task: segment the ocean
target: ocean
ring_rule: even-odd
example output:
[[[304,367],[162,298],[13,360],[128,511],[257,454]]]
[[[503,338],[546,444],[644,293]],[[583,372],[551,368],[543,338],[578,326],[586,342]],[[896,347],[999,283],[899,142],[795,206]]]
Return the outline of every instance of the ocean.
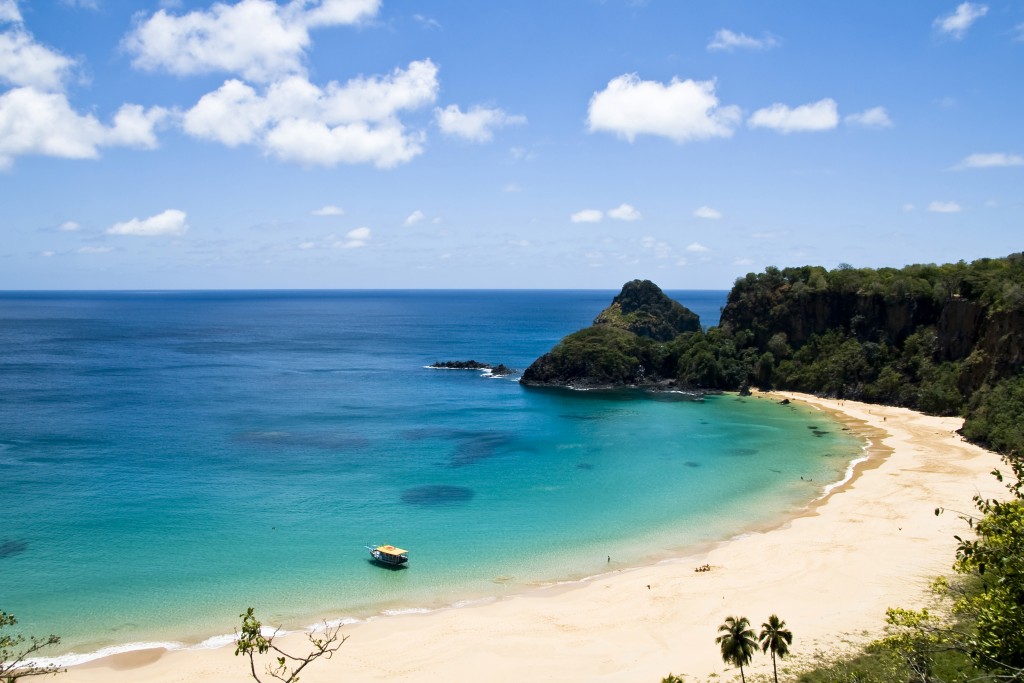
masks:
[[[864,445],[827,418],[804,407],[726,395],[694,401],[685,396],[530,389],[479,371],[428,369],[434,361],[473,360],[523,369],[567,334],[588,325],[616,294],[612,291],[248,291],[240,292],[0,292],[0,609],[15,614],[26,633],[60,635],[63,664],[156,642],[179,648],[224,645],[249,605],[263,621],[289,629],[470,603],[661,559],[786,519],[844,476]],[[669,291],[670,295],[699,314],[704,325],[716,325],[726,291]],[[410,550],[410,566],[397,572],[372,565],[364,545],[390,542]]]

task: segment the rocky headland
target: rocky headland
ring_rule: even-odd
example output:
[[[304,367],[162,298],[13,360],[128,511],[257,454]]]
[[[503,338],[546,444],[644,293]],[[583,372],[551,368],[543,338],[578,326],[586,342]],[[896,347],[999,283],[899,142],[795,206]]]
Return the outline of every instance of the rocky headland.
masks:
[[[912,408],[929,414],[965,416],[963,434],[969,439],[1003,453],[1024,455],[1024,306],[1024,253],[1000,258],[983,258],[970,263],[909,265],[903,268],[859,269],[844,264],[831,270],[815,266],[767,269],[738,279],[730,292],[718,326],[703,330],[696,315],[667,296],[651,281],[631,280],[589,327],[569,335],[527,368],[520,381],[526,386],[552,386],[582,389],[635,387],[692,391],[739,391],[752,386]]]
[[[598,315],[590,327],[567,336],[559,344],[528,367],[519,382],[528,386],[554,386],[581,389],[635,387],[666,389],[680,388],[676,375],[664,362],[663,346],[685,334],[698,333],[701,328],[698,316],[668,296],[653,282],[646,280],[634,280],[625,284],[609,306]]]

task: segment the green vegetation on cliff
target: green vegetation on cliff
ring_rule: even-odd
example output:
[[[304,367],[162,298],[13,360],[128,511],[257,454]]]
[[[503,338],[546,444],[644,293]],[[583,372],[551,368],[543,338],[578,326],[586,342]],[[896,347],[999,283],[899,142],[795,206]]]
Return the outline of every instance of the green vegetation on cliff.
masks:
[[[730,293],[718,327],[703,332],[695,315],[664,295],[652,282],[636,280],[627,284],[592,327],[570,335],[523,373],[524,384],[588,386],[657,385],[702,390],[734,390],[750,385],[904,406],[935,414],[966,416],[964,433],[973,440],[1005,453],[1024,454],[1024,266],[1024,253],[1006,257],[940,265],[912,265],[904,268],[858,269],[843,265],[831,271],[820,267],[773,268],[738,279]]]

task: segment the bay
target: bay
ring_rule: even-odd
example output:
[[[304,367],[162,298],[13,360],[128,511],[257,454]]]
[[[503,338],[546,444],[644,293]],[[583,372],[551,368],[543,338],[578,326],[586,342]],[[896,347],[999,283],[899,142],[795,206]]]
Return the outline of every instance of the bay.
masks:
[[[61,634],[65,650],[83,653],[153,641],[195,645],[230,632],[250,604],[268,622],[299,629],[320,618],[345,619],[480,600],[649,561],[783,518],[809,503],[861,453],[861,443],[819,414],[769,401],[718,395],[697,403],[678,396],[538,390],[476,372],[428,369],[434,361],[473,359],[522,369],[566,334],[590,324],[615,291],[305,291],[299,292],[0,292],[0,458],[4,495],[0,542],[0,608],[15,614],[28,632]],[[411,549],[410,567],[392,572],[370,564],[364,544],[393,543]],[[727,292],[683,291],[668,293],[714,325]]]

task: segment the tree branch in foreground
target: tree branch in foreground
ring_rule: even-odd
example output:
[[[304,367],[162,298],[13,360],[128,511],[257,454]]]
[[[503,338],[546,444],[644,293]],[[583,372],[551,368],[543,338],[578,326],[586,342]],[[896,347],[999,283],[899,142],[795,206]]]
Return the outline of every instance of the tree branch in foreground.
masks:
[[[261,622],[254,615],[254,608],[250,607],[246,613],[240,615],[242,622],[241,631],[236,633],[236,656],[243,655],[249,658],[251,677],[259,683],[263,683],[256,669],[255,659],[257,654],[262,655],[272,651],[275,657],[275,663],[268,663],[265,668],[266,675],[285,683],[298,683],[299,673],[307,666],[323,655],[329,660],[349,637],[340,634],[341,626],[327,627],[321,632],[308,634],[308,638],[313,647],[312,651],[303,656],[296,656],[283,651],[273,643],[280,629],[276,629],[268,636],[264,636]]]
[[[53,664],[42,666],[35,665],[32,661],[32,657],[44,648],[59,644],[60,638],[52,634],[44,638],[38,638],[33,636],[28,639],[29,644],[23,650],[19,649],[26,640],[24,635],[8,635],[0,634],[0,681],[7,683],[13,683],[20,678],[32,676],[57,674],[65,670]],[[5,627],[17,625],[17,621],[14,615],[0,611],[0,631]]]

